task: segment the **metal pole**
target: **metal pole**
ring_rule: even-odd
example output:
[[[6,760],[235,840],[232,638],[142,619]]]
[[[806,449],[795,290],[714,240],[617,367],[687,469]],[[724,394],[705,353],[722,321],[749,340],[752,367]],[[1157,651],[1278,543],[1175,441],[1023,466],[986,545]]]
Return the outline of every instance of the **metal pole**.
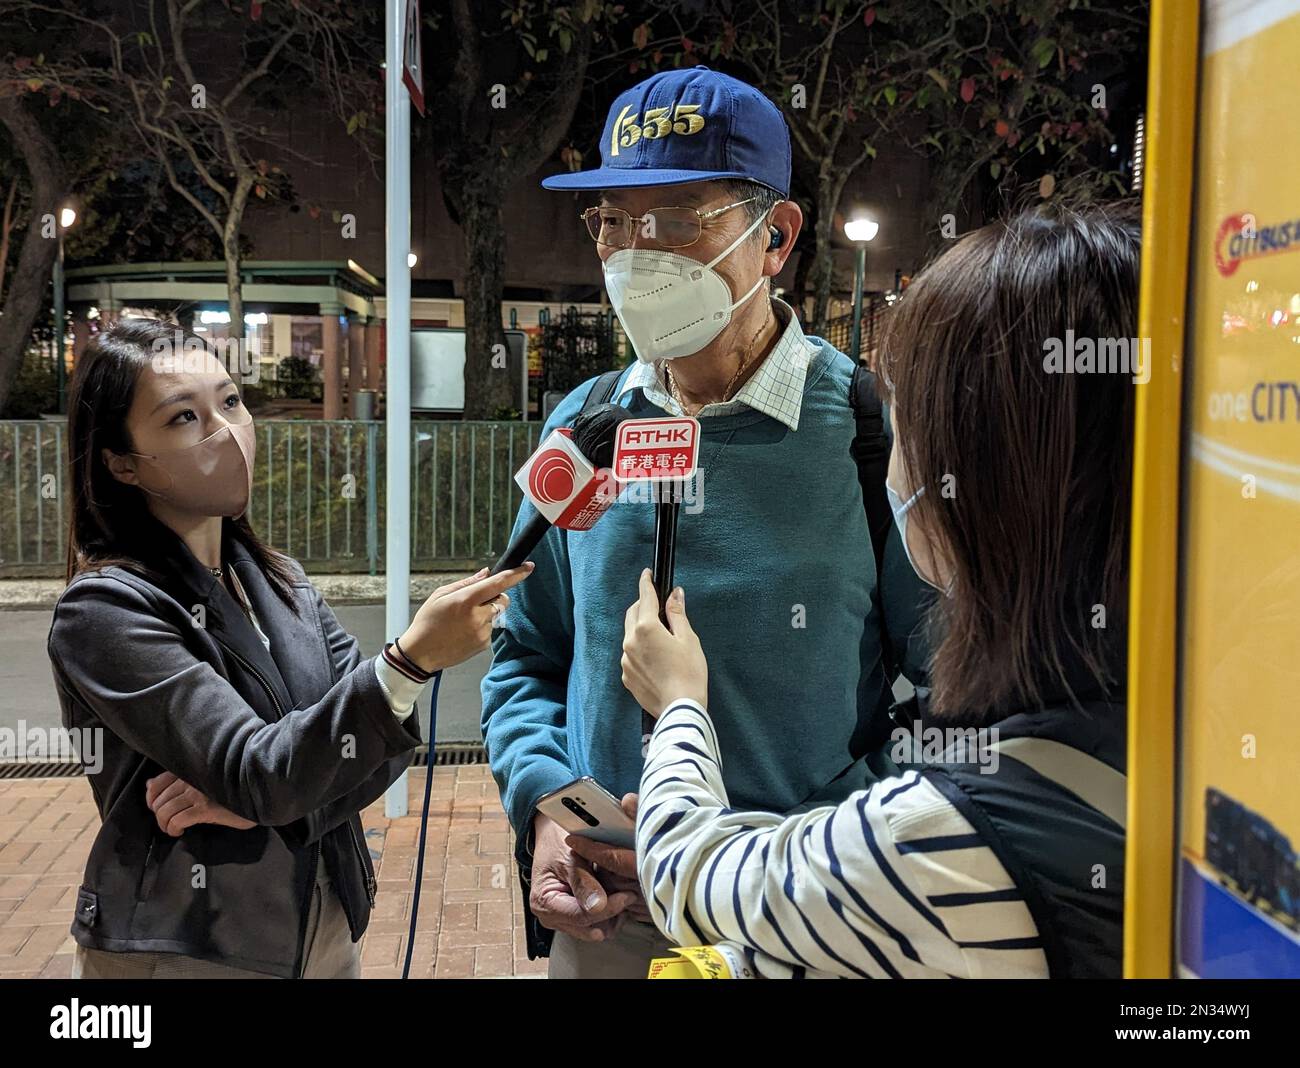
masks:
[[[386,416],[386,638],[401,636],[410,622],[410,298],[410,103],[402,80],[406,0],[386,0],[385,144],[387,375]],[[405,771],[385,793],[385,817],[394,818],[408,814],[407,775]],[[434,739],[428,739],[431,758]],[[428,774],[433,772],[431,759]]]
[[[60,220],[56,219],[57,241],[57,252],[53,270],[53,305],[54,327],[53,345],[55,358],[57,390],[57,411],[61,414],[66,414],[66,371],[64,357],[64,258],[63,229]]]
[[[853,312],[853,322],[851,340],[851,357],[856,364],[860,356],[861,346],[861,327],[863,304],[863,290],[865,282],[865,268],[866,246],[864,242],[859,242],[856,247],[855,260],[855,274]]]
[[[372,401],[371,420],[365,424],[366,434],[367,487],[366,496],[366,539],[369,574],[373,576],[378,572],[378,546],[377,457],[379,424],[374,420],[373,403]]]

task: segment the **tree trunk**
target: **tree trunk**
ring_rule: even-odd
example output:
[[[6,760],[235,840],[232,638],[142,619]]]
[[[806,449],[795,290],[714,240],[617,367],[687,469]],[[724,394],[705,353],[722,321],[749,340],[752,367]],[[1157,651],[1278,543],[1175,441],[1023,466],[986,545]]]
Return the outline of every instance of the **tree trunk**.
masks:
[[[505,182],[495,171],[480,169],[478,176],[467,175],[461,194],[462,224],[466,255],[464,309],[466,329],[465,394],[464,419],[494,419],[499,408],[515,408],[519,402],[514,389],[517,379],[509,372],[501,309],[504,284],[504,231],[501,208]]]
[[[0,220],[0,297],[4,291],[4,283],[8,262],[11,236],[15,223],[13,207],[18,186],[18,180],[16,176],[12,181],[5,203],[2,222]]]
[[[226,267],[226,279],[228,295],[228,310],[230,319],[227,329],[226,366],[242,397],[243,391],[242,377],[232,360],[242,358],[244,329],[243,309],[239,254],[237,245],[232,253],[229,245],[225,245]]]
[[[563,68],[548,72],[544,89],[535,83],[520,104],[485,125],[482,104],[498,76],[496,58],[484,53],[501,47],[495,5],[450,0],[450,29],[456,42],[454,61],[449,70],[439,72],[441,83],[427,88],[441,103],[430,115],[439,177],[451,217],[463,231],[466,254],[464,297],[466,330],[465,419],[492,418],[500,408],[518,408],[518,379],[508,371],[502,313],[506,236],[500,207],[515,179],[533,174],[554,152],[568,134],[584,87],[592,46],[594,20],[585,19],[573,27],[571,47],[564,51]]]
[[[237,182],[221,235],[225,262],[229,318],[227,339],[235,342],[234,352],[228,345],[227,367],[242,396],[243,386],[240,374],[230,362],[230,356],[238,356],[241,368],[246,349],[244,342],[245,335],[239,238],[243,214],[253,182],[248,176],[241,176]]]
[[[57,251],[57,229],[60,204],[67,192],[64,167],[55,147],[20,101],[13,97],[0,97],[0,119],[26,164],[31,186],[31,199],[26,232],[0,318],[0,412],[6,407],[28,343],[31,329],[44,306],[44,297]],[[52,227],[45,226],[48,219],[54,220]]]
[[[828,327],[829,311],[834,271],[834,266],[831,240],[837,199],[824,186],[818,194],[818,211],[814,229],[815,241],[815,261],[810,272],[814,302],[810,333],[825,337]]]
[[[243,308],[239,253],[237,248],[232,252],[227,246],[226,253],[226,280],[228,292],[228,306],[230,322],[227,334],[228,338],[242,338],[244,317]]]

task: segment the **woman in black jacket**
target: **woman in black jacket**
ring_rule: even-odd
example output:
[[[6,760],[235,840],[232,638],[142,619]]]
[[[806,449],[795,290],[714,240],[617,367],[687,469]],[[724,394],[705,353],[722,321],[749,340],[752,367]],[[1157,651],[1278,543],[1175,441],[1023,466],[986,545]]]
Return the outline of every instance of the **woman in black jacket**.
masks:
[[[65,727],[101,731],[102,767],[89,778],[103,824],[90,853],[73,920],[76,977],[354,977],[377,885],[358,814],[399,776],[420,740],[415,701],[437,671],[465,660],[484,646],[513,586],[530,568],[444,585],[420,607],[406,632],[375,657],[365,659],[297,562],[264,546],[243,516],[251,493],[254,447],[252,420],[227,372],[198,339],[163,321],[130,319],[105,330],[79,360],[71,389],[69,427],[73,500],[67,587],[56,606],[48,646]]]

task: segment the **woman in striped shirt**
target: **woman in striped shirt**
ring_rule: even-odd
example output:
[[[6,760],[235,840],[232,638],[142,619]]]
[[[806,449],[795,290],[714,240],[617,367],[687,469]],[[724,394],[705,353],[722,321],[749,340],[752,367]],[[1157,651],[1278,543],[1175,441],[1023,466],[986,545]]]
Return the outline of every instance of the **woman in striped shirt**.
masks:
[[[879,359],[896,433],[887,486],[904,546],[919,576],[942,592],[933,613],[932,694],[913,729],[897,731],[891,754],[901,771],[835,806],[789,815],[731,810],[719,767],[719,741],[732,728],[727,708],[709,707],[706,657],[691,629],[681,589],[669,599],[665,628],[647,571],[626,620],[623,680],[642,706],[658,715],[641,786],[637,827],[638,870],[655,923],[678,945],[720,944],[743,973],[765,976],[1016,977],[1118,975],[1120,968],[1124,802],[1124,655],[1133,385],[1149,367],[1104,364],[1100,353],[1123,354],[1136,331],[1139,224],[1126,209],[1040,210],[972,232],[918,277],[895,310]],[[908,740],[929,738],[938,726],[945,742],[909,750]],[[600,847],[572,840],[600,864]]]

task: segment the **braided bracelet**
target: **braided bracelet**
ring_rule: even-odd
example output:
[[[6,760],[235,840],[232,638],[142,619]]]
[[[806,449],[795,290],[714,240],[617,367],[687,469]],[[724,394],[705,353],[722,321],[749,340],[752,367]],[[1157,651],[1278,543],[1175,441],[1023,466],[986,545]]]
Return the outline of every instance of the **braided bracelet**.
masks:
[[[385,659],[409,677],[418,682],[428,682],[436,672],[427,671],[414,662],[410,656],[402,649],[398,640],[394,639],[384,650]]]

